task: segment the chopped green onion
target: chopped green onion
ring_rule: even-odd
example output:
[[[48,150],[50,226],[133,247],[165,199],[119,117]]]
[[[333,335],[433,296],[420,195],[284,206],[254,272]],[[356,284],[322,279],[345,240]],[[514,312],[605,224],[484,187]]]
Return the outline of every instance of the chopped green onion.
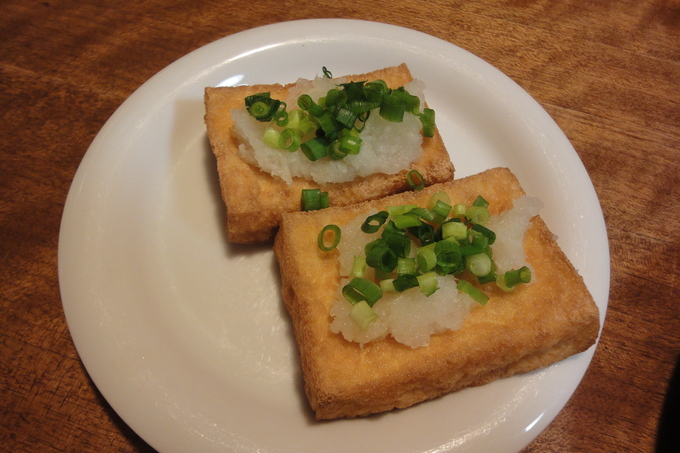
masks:
[[[322,68],[323,76],[326,78],[332,78],[332,74],[330,70],[328,70],[324,65]]]
[[[299,96],[297,102],[299,107],[311,115],[317,117],[323,113],[324,109],[312,100],[311,96],[307,94],[303,94]]]
[[[416,274],[416,262],[415,258],[398,258],[396,271],[398,276],[406,274]]]
[[[476,206],[481,207],[488,208],[489,204],[490,203],[486,200],[480,195],[475,199],[475,200],[472,205],[472,206]]]
[[[412,170],[407,173],[407,181],[413,190],[420,190],[424,188],[426,184],[424,179],[418,170]]]
[[[429,108],[425,108],[422,113],[418,115],[423,127],[423,136],[430,138],[434,136],[435,122],[435,111]]]
[[[435,213],[432,211],[428,209],[420,207],[416,207],[407,213],[417,216],[425,221],[430,222],[434,220],[435,218]]]
[[[366,261],[365,257],[360,255],[354,256],[352,268],[350,273],[350,277],[356,277],[361,278],[365,277],[366,267]]]
[[[524,266],[519,269],[506,272],[503,277],[504,282],[506,287],[511,288],[519,284],[524,283],[529,283],[532,277],[531,270],[526,266]]]
[[[329,159],[334,160],[341,160],[345,158],[348,154],[347,150],[341,148],[339,140],[334,140],[328,147],[328,155]]]
[[[437,203],[439,201],[440,201],[450,206],[451,205],[451,201],[450,197],[447,192],[443,191],[438,191],[431,196],[429,201],[428,204],[428,208],[432,210]]]
[[[362,331],[364,331],[370,327],[370,325],[378,319],[377,313],[373,310],[371,306],[368,302],[364,300],[359,302],[353,306],[349,313],[349,317],[353,320]]]
[[[361,301],[366,301],[370,307],[382,297],[382,291],[378,285],[364,278],[353,278],[348,284],[343,287],[342,292],[344,297],[353,305],[358,303]]]
[[[480,284],[484,284],[494,282],[498,281],[497,280],[497,273],[496,275],[497,268],[495,263],[492,258],[491,261],[491,269],[489,273],[485,276],[477,276],[477,280]]]
[[[323,209],[329,207],[329,200],[327,192],[321,192],[320,189],[302,189],[301,194],[301,210],[305,211],[309,211]]]
[[[362,142],[362,141],[359,137],[349,133],[341,136],[339,140],[340,144],[340,149],[346,150],[347,154],[359,154]]]
[[[390,292],[396,292],[396,290],[393,283],[395,279],[389,278],[384,279],[380,280],[379,285],[383,293]]]
[[[449,221],[441,225],[442,237],[444,239],[452,239],[458,241],[462,241],[468,237],[468,230],[467,226],[463,223],[459,221]]]
[[[460,280],[457,285],[457,289],[462,292],[469,295],[478,303],[483,306],[489,301],[489,297],[471,283],[465,280]]]
[[[367,82],[364,86],[364,94],[366,90],[367,89],[372,90],[378,92],[382,94],[386,93],[390,91],[387,85],[384,81],[380,79],[376,79],[376,80],[371,82]],[[367,94],[366,97],[368,97]]]
[[[487,208],[482,206],[475,206],[473,205],[467,209],[465,215],[470,222],[474,224],[479,224],[483,225],[489,221],[490,214]]]
[[[492,267],[491,260],[487,254],[483,253],[473,255],[466,257],[465,262],[466,269],[470,272],[477,277],[484,277],[488,275],[491,271]]]
[[[315,161],[328,155],[328,149],[326,145],[319,137],[308,140],[300,145],[301,150],[307,158],[311,161]]]
[[[444,219],[448,216],[450,212],[452,207],[448,204],[440,200],[437,200],[434,206],[431,210],[435,215],[440,217]]]
[[[362,224],[361,227],[362,232],[370,234],[378,231],[380,227],[384,224],[387,219],[389,215],[387,211],[381,211],[377,213],[369,216],[368,216]]]
[[[387,93],[382,96],[382,100],[379,111],[380,116],[386,120],[392,122],[402,122],[407,107],[403,100],[391,93]]]
[[[280,107],[274,115],[274,120],[276,125],[280,127],[284,127],[288,125],[289,119],[289,115],[286,110],[286,106],[285,102],[281,102]]]
[[[477,231],[470,229],[468,232],[468,236],[470,245],[484,249],[484,248],[488,247],[489,243],[489,239],[481,233]]]
[[[448,241],[440,241],[435,244],[434,249],[437,259],[437,264],[442,267],[451,268],[457,267],[461,262],[463,256],[461,248],[456,242]]]
[[[405,291],[405,290],[419,286],[418,280],[416,276],[411,274],[405,274],[394,279],[393,284],[396,291],[401,292]]]
[[[405,231],[397,227],[393,221],[389,221],[386,225],[382,233],[381,237],[384,241],[386,245],[396,253],[398,257],[405,257],[409,254],[412,240],[406,235]]]
[[[359,115],[345,108],[339,108],[335,114],[334,120],[339,123],[345,127],[345,129],[352,129],[356,120]]]
[[[245,98],[245,105],[249,113],[257,120],[263,122],[270,122],[277,112],[282,101],[270,98],[270,92],[264,92],[251,95]]]
[[[428,245],[424,247],[419,248],[416,254],[416,258],[419,271],[424,272],[428,272],[435,268],[437,262],[437,258],[436,254],[434,250],[435,245],[434,243]]]
[[[496,234],[491,230],[480,224],[476,224],[471,227],[471,231],[475,231],[480,233],[487,238],[488,238],[488,245],[492,245],[495,241],[496,237]]]
[[[452,217],[461,219],[465,218],[467,209],[467,206],[464,204],[455,204],[453,207],[452,213]]]
[[[391,217],[395,218],[408,212],[417,207],[417,205],[413,204],[409,204],[411,205],[407,205],[391,206],[386,208],[387,211]]]
[[[423,222],[417,227],[413,227],[408,229],[409,232],[417,238],[421,245],[426,245],[435,242],[437,238],[433,226],[428,223]]]
[[[278,148],[279,146],[280,135],[281,135],[279,131],[272,127],[266,127],[263,137],[263,140],[266,145],[273,148]]]
[[[326,136],[333,136],[333,134],[337,134],[342,128],[340,124],[336,120],[333,116],[332,112],[327,110],[323,110],[319,115],[313,115]]]
[[[480,247],[476,246],[469,244],[471,245],[467,245],[460,248],[462,256],[466,257],[478,254],[484,253],[485,249],[484,247]]]
[[[390,272],[396,268],[398,258],[395,252],[386,245],[376,245],[367,252],[366,258],[366,262],[368,266],[378,269],[380,269],[385,272]]]
[[[287,128],[280,133],[278,140],[278,147],[290,152],[296,151],[300,146],[300,138],[297,132],[290,128]]]
[[[419,283],[419,287],[421,291],[424,295],[429,297],[431,295],[438,289],[438,285],[437,274],[434,272],[427,272],[429,273],[422,274],[417,277]]]
[[[341,231],[338,226],[333,224],[329,224],[324,227],[318,235],[317,242],[319,249],[325,252],[329,252],[336,248],[340,241],[341,237]],[[327,232],[331,232],[333,235],[333,239],[330,245],[326,245],[325,237]]]
[[[400,215],[394,218],[394,223],[397,228],[403,229],[411,227],[416,227],[420,225],[421,221],[419,217],[413,214],[406,214]]]

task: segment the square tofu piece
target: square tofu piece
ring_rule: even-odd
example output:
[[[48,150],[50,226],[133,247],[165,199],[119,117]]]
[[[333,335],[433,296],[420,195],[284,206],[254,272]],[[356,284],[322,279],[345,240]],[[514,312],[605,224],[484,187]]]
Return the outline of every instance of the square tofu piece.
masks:
[[[454,169],[439,133],[436,129],[433,138],[423,138],[423,155],[407,169],[395,174],[374,174],[343,183],[320,184],[296,177],[290,185],[280,178],[275,177],[243,159],[239,152],[239,140],[233,130],[232,109],[244,108],[244,99],[250,95],[263,92],[270,92],[273,99],[285,99],[293,84],[285,85],[264,85],[206,88],[205,93],[206,114],[205,119],[209,140],[217,162],[222,197],[227,209],[226,229],[229,242],[239,243],[265,243],[273,240],[284,212],[292,212],[300,210],[301,189],[318,188],[329,193],[330,203],[334,206],[343,206],[379,198],[410,189],[406,179],[407,172],[414,169],[421,173],[428,185],[452,179]],[[383,79],[391,89],[404,86],[413,80],[408,67],[404,64],[366,74],[343,77],[347,81],[371,81],[377,79]]]
[[[454,202],[469,205],[481,194],[489,203],[491,215],[508,210],[524,192],[515,176],[506,168],[496,168],[465,178],[348,207],[333,207],[318,211],[285,214],[275,242],[274,250],[280,268],[283,298],[293,324],[308,400],[318,419],[350,418],[402,408],[471,386],[479,386],[497,379],[542,368],[586,350],[595,343],[599,329],[598,309],[580,276],[555,241],[553,236],[539,216],[533,218],[523,240],[527,262],[533,267],[532,282],[505,293],[491,283],[482,288],[491,297],[487,304],[470,311],[461,329],[433,335],[428,346],[414,349],[396,342],[392,337],[362,345],[348,341],[330,330],[331,317],[330,313],[340,281],[337,251],[323,252],[317,247],[317,235],[327,223],[341,226],[373,209],[409,204],[425,205],[434,192],[445,190]]]

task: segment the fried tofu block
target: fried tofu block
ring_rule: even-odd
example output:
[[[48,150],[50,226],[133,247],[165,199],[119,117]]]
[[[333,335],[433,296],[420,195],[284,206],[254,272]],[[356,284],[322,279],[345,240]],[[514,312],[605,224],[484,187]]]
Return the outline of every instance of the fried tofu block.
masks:
[[[580,276],[555,241],[553,236],[539,216],[533,218],[524,240],[525,253],[534,270],[532,282],[506,294],[490,283],[482,289],[492,297],[486,305],[471,311],[460,330],[433,335],[428,346],[415,349],[396,342],[391,337],[361,346],[331,332],[329,326],[332,319],[329,313],[339,284],[339,264],[336,251],[323,253],[317,246],[317,234],[327,224],[343,225],[374,208],[415,203],[423,207],[435,191],[445,190],[454,202],[470,205],[479,194],[490,202],[490,210],[493,215],[511,208],[514,200],[525,194],[517,179],[507,168],[496,168],[470,177],[432,186],[418,192],[408,192],[344,208],[330,208],[319,211],[285,214],[273,248],[280,267],[283,298],[293,324],[308,400],[318,419],[350,418],[402,408],[471,386],[479,386],[497,379],[542,368],[585,350],[595,343],[599,330],[598,309]]]
[[[342,206],[379,198],[410,189],[406,179],[407,172],[413,169],[419,170],[428,185],[452,179],[454,169],[439,133],[436,129],[433,137],[423,139],[424,155],[407,169],[397,174],[374,174],[367,177],[361,177],[349,182],[320,185],[301,178],[294,178],[291,185],[247,162],[240,155],[238,149],[239,142],[232,130],[233,122],[230,111],[235,108],[243,108],[245,96],[270,91],[273,98],[284,99],[292,85],[263,85],[205,88],[206,123],[209,140],[217,162],[222,197],[227,209],[226,226],[228,241],[238,243],[264,243],[272,241],[281,220],[282,213],[300,210],[301,189],[318,188],[329,193],[330,203],[335,206]],[[413,80],[408,67],[403,64],[396,67],[390,67],[370,73],[345,77],[346,81],[358,81],[382,79],[392,88],[402,87]]]

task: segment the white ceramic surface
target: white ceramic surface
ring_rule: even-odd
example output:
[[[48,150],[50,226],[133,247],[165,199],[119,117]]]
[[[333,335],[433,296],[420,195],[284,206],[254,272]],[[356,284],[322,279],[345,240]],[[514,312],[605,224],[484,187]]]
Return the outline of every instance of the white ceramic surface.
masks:
[[[405,62],[427,86],[426,95],[460,177],[495,166],[508,166],[515,172],[528,193],[546,202],[542,215],[594,295],[604,320],[609,288],[609,252],[602,212],[589,178],[571,144],[544,110],[513,81],[480,59],[454,45],[425,34],[385,24],[344,20],[312,20],[276,24],[232,35],[190,53],[157,74],[125,101],[100,131],[85,156],[73,182],[64,211],[59,242],[59,274],[62,297],[69,328],[84,365],[105,398],[130,427],[160,452],[449,452],[513,452],[528,444],[559,412],[577,386],[592,357],[593,349],[543,370],[452,394],[408,409],[362,419],[315,423],[304,396],[291,328],[280,297],[276,265],[270,247],[227,245],[223,232],[224,210],[203,121],[203,91],[205,86],[284,82],[313,77],[326,65],[335,75],[358,73]]]

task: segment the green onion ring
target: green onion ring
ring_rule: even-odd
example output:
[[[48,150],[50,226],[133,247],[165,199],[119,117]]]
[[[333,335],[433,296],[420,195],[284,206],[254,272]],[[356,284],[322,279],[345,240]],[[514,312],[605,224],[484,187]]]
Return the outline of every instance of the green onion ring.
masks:
[[[335,249],[339,243],[341,239],[341,230],[337,225],[333,224],[329,224],[324,227],[321,231],[318,236],[317,242],[319,249],[325,252],[329,252]],[[327,246],[325,240],[325,235],[328,230],[334,234],[332,243]]]
[[[364,278],[353,278],[348,284],[343,287],[342,292],[344,296],[353,306],[363,300],[367,302],[371,308],[382,296],[382,291],[378,285]]]
[[[413,169],[407,173],[407,183],[411,186],[413,190],[422,190],[425,186],[425,180],[418,170]],[[414,182],[414,175],[416,180]]]
[[[362,232],[369,234],[377,232],[387,219],[388,215],[387,211],[381,211],[377,213],[369,216],[368,216],[361,226]]]

